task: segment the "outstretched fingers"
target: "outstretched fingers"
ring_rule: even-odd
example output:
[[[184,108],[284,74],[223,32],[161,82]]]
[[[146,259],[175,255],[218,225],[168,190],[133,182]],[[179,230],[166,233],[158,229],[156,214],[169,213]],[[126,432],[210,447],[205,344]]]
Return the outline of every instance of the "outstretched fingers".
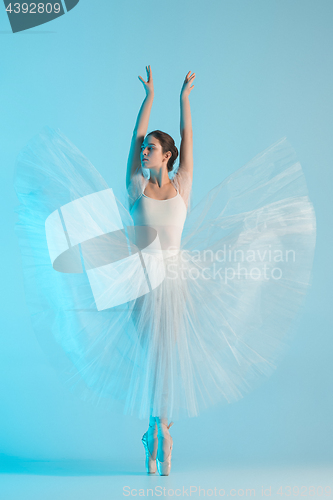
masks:
[[[193,72],[191,76],[188,76],[191,74],[191,71],[189,71],[186,76],[185,78],[185,82],[187,83],[194,79],[195,77],[195,72],[194,74]]]
[[[185,78],[182,88],[181,92],[181,96],[188,96],[194,87],[193,83],[195,78],[195,73],[192,73],[192,75],[190,70],[186,75]]]
[[[145,67],[146,69],[147,77],[147,81],[145,81],[139,74],[138,78],[144,83],[149,83],[150,79],[152,78],[151,69],[150,65]]]
[[[146,66],[147,81],[146,81],[140,76],[138,76],[138,77],[144,86],[147,95],[153,95],[154,91],[153,81],[151,69],[150,65],[148,66]]]

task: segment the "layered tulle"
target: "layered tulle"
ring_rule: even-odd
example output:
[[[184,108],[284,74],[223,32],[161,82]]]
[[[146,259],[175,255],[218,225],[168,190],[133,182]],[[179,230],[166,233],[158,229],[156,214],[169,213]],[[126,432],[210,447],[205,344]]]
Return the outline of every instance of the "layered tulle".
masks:
[[[27,301],[36,335],[63,380],[84,398],[111,406],[118,399],[124,402],[124,412],[146,418],[150,414],[172,418],[198,415],[201,409],[219,403],[236,401],[253,388],[263,375],[269,375],[276,366],[280,354],[294,330],[292,326],[311,282],[311,273],[315,244],[315,214],[308,196],[303,171],[287,141],[283,139],[270,147],[215,187],[187,215],[179,253],[173,256],[162,256],[137,248],[132,239],[133,221],[129,212],[115,196],[117,211],[108,205],[101,209],[99,193],[114,195],[98,172],[60,131],[46,129],[22,150],[16,164],[15,187],[20,203],[17,209],[19,220],[15,227],[21,249]],[[72,228],[81,223],[88,234],[100,235],[74,245],[67,225],[68,258],[62,272],[52,267],[45,223],[53,212],[66,213],[60,208],[82,198],[90,201],[84,222],[72,217]],[[138,177],[129,188],[129,205],[139,195],[147,182]],[[187,199],[190,194],[190,181],[185,175],[176,177],[181,194]],[[162,275],[162,279],[145,289],[147,272],[149,277]]]

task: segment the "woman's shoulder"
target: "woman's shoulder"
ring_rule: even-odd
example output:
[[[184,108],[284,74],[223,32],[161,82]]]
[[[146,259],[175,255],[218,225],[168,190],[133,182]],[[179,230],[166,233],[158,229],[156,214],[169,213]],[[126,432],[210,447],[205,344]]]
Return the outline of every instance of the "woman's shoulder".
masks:
[[[148,181],[148,180],[141,166],[139,166],[132,175],[129,183],[127,186],[127,190],[129,198],[129,206],[133,205],[136,200],[143,192]]]
[[[131,176],[130,181],[127,188],[128,190],[132,188],[133,186],[137,184],[140,185],[145,183],[148,179],[143,170],[141,166],[137,168]]]
[[[179,184],[180,187],[184,189],[185,188],[191,188],[192,184],[192,177],[191,173],[187,170],[183,168],[179,167],[173,176],[172,179],[175,183]]]
[[[175,173],[174,176],[175,179],[180,179],[178,180],[183,181],[192,182],[192,176],[190,172],[186,169],[182,167],[179,167]]]
[[[190,201],[190,197],[192,186],[192,175],[185,169],[179,167],[171,179],[177,189],[184,200],[187,207],[189,206]]]

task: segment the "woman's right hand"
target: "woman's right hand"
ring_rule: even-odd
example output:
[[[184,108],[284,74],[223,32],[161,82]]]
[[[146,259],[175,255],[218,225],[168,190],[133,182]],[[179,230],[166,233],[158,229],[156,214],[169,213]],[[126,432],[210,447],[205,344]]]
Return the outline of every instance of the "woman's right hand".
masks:
[[[154,93],[154,90],[152,73],[151,70],[150,65],[148,66],[146,66],[147,78],[147,83],[141,76],[137,77],[140,79],[144,86],[146,93],[147,96],[152,95],[153,97]]]

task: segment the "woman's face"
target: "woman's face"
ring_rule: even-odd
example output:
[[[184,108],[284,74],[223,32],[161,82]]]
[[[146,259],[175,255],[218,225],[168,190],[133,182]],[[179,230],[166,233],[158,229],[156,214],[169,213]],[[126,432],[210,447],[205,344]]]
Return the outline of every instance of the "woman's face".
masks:
[[[147,135],[144,140],[141,147],[141,165],[145,168],[160,168],[163,164],[164,161],[167,165],[168,158],[168,154],[163,154],[162,147],[158,139],[152,136]]]

